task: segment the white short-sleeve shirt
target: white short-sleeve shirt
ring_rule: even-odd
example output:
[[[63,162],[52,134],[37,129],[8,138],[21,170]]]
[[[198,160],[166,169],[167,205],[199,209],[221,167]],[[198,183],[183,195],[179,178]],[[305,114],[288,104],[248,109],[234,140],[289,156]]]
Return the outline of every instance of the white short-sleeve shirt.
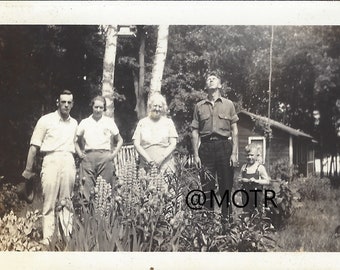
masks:
[[[157,145],[163,147],[167,147],[170,143],[169,138],[177,138],[178,136],[175,126],[172,120],[166,117],[162,117],[156,122],[152,120],[148,117],[145,117],[138,122],[137,126],[132,139],[136,139],[138,135],[139,137],[141,146],[145,149],[149,148],[148,147]]]
[[[103,115],[97,122],[91,115],[87,118],[82,120],[79,125],[77,131],[77,136],[83,136],[85,143],[85,150],[98,150],[100,149],[111,150],[111,137],[119,134],[119,131],[113,119]]]
[[[40,147],[40,151],[45,152],[62,151],[75,153],[75,148],[74,141],[76,133],[77,126],[77,122],[74,118],[70,117],[64,121],[57,110],[56,111],[45,115],[40,118],[37,123],[31,138],[30,144]]]

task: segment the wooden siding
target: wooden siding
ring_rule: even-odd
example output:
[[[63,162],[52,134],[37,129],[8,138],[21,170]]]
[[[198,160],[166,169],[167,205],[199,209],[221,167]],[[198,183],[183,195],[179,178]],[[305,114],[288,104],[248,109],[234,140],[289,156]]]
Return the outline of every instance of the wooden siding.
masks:
[[[272,128],[273,133],[273,137],[270,142],[267,146],[267,154],[268,152],[268,147],[270,147],[269,159],[269,163],[271,164],[275,161],[282,159],[287,159],[287,163],[289,160],[289,137],[290,135],[280,130]]]
[[[273,128],[273,137],[270,142],[266,141],[266,156],[265,165],[266,167],[274,161],[284,158],[289,159],[289,134],[280,130]],[[248,142],[248,138],[251,136],[263,136],[263,133],[257,132],[254,129],[254,123],[249,116],[239,114],[240,119],[238,123],[239,137],[239,158],[240,166],[246,162],[246,158],[244,149]],[[268,150],[270,146],[270,152]]]
[[[255,132],[253,129],[254,129],[254,123],[250,118],[250,117],[243,115],[239,115],[240,120],[239,120],[238,124],[238,128],[239,150],[239,161],[240,165],[244,164],[246,161],[245,150],[244,150],[246,145],[248,145],[248,138],[251,136],[263,136],[263,134]]]
[[[290,161],[293,164],[298,166],[299,173],[306,175],[308,175],[314,171],[314,147],[311,140],[297,136],[292,136],[293,144],[293,160]],[[289,165],[289,138],[292,135],[287,132],[278,128],[272,127],[273,136],[269,143],[266,139],[266,156],[265,165],[268,169],[268,165],[276,161],[286,158]],[[239,158],[240,166],[246,162],[246,158],[244,149],[248,142],[248,138],[254,136],[263,136],[263,134],[259,132],[255,132],[254,128],[255,124],[252,120],[250,116],[243,114],[239,114],[239,120],[238,124],[239,134]]]

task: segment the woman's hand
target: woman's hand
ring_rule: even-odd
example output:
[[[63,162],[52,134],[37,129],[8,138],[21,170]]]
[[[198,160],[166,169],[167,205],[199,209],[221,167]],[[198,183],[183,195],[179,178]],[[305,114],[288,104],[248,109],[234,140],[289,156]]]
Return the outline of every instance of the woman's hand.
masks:
[[[78,153],[79,158],[82,160],[86,157],[86,154],[83,152],[79,152],[81,153]]]
[[[116,154],[118,153],[114,152],[109,155],[108,156],[108,160],[106,161],[110,161],[113,162],[115,157],[118,155]]]
[[[160,164],[157,162],[153,160],[152,159],[149,163],[148,161],[148,165],[151,167],[155,167],[154,166],[158,168],[160,167]]]
[[[156,162],[152,160],[148,161],[147,162],[150,167],[151,167],[157,164],[156,163]]]

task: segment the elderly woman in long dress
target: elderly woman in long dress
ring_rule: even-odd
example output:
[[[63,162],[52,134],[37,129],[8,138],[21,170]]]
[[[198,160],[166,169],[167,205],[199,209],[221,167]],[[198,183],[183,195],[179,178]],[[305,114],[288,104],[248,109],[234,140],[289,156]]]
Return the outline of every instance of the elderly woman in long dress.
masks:
[[[175,166],[172,154],[176,146],[178,135],[174,124],[172,120],[166,116],[167,106],[164,96],[158,93],[154,93],[149,97],[148,104],[148,116],[140,120],[138,123],[132,139],[135,147],[140,156],[141,161],[140,165],[146,169],[156,165],[162,173],[170,173],[175,171]]]

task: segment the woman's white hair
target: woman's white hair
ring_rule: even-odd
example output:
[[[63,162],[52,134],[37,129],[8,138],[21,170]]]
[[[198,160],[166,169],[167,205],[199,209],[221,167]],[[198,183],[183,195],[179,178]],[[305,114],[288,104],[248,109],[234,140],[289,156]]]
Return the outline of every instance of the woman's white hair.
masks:
[[[154,92],[156,93],[151,94],[148,99],[147,105],[148,111],[148,113],[150,113],[152,109],[152,107],[155,101],[158,100],[162,103],[162,115],[166,115],[168,111],[168,108],[167,103],[165,97],[158,92]]]

